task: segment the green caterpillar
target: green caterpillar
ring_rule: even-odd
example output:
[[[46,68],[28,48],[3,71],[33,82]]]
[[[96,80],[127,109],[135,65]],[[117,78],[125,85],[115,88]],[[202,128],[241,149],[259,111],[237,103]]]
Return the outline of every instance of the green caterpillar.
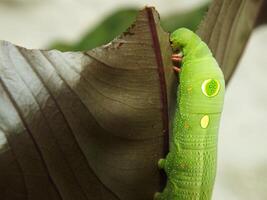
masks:
[[[154,200],[210,200],[211,198],[216,173],[217,147],[217,142],[219,123],[223,105],[225,85],[223,74],[207,45],[193,32],[185,28],[180,28],[171,34],[170,39],[174,51],[181,50],[183,55],[181,62],[181,69],[175,67],[176,71],[180,71],[180,81],[177,104],[173,126],[173,130],[169,153],[165,159],[160,159],[158,163],[159,167],[165,171],[167,176],[167,184],[162,193],[155,193]],[[177,53],[173,60],[180,60]]]

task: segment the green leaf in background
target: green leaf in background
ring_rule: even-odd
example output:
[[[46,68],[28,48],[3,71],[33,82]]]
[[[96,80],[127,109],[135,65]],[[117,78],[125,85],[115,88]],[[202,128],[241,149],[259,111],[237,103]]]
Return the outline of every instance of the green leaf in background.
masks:
[[[109,42],[121,33],[126,30],[129,26],[135,19],[137,15],[138,10],[136,9],[122,9],[124,10],[119,10],[115,12],[102,21],[102,23],[101,23],[92,30],[91,29],[76,43],[70,44],[63,42],[57,42],[50,47],[49,49],[57,49],[63,51],[77,51],[88,50],[107,43]]]
[[[206,4],[193,10],[183,13],[179,12],[181,13],[177,14],[173,13],[166,17],[161,20],[162,27],[167,31],[170,32],[172,32],[178,28],[183,27],[185,27],[191,30],[196,31],[198,26],[203,18],[203,17],[208,10],[208,8],[209,4]]]
[[[109,42],[128,28],[132,23],[135,19],[137,14],[137,9],[131,8],[116,11],[105,19],[97,26],[92,30],[90,29],[78,42],[71,44],[62,41],[56,42],[49,47],[49,49],[57,49],[61,51],[80,51],[89,50],[101,45],[105,44]],[[166,17],[162,19],[162,25],[165,30],[170,32],[174,30],[179,27],[186,27],[192,30],[196,30],[198,25],[203,17],[208,8],[208,4],[197,8],[188,12],[177,14],[173,13]]]

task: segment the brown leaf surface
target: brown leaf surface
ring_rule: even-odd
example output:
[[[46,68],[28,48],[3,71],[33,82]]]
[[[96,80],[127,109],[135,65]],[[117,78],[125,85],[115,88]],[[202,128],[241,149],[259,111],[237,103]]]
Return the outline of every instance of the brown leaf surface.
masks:
[[[266,13],[267,7],[267,1],[263,1],[263,3],[261,7],[260,12],[257,19],[256,24],[256,26],[265,25],[267,22],[267,11]]]
[[[164,156],[168,148],[168,109],[167,105],[174,105],[171,102],[167,103],[167,99],[174,100],[175,91],[174,76],[170,59],[171,51],[167,34],[160,28],[158,15],[153,8],[146,8],[139,13],[137,20],[129,30],[109,44],[85,53],[75,53],[69,52],[29,50],[15,46],[7,42],[1,42],[0,47],[0,130],[2,143],[0,161],[0,199],[28,200],[45,199],[83,200],[87,199],[98,200],[116,199],[131,200],[151,199],[156,190],[160,190],[160,175],[157,166],[158,159]]]

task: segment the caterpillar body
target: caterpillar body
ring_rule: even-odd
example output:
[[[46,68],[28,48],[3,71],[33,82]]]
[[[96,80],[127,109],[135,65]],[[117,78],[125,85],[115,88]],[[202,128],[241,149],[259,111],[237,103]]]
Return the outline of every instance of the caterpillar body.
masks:
[[[193,32],[185,28],[180,28],[171,34],[170,39],[174,51],[180,49],[183,55],[181,63],[181,69],[179,73],[180,83],[177,94],[177,103],[173,125],[173,129],[169,152],[165,159],[160,159],[158,163],[159,167],[165,170],[167,177],[167,183],[162,193],[155,193],[154,200],[210,200],[211,198],[216,173],[217,145],[218,131],[223,104],[225,86],[223,74],[207,45]]]

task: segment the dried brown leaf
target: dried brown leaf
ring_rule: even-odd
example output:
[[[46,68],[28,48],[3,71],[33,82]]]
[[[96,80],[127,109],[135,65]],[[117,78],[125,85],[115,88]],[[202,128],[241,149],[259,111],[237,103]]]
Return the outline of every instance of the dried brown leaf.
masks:
[[[174,78],[170,60],[171,51],[167,34],[160,28],[158,15],[153,8],[146,8],[140,12],[135,23],[122,35],[107,45],[85,53],[75,53],[69,52],[30,50],[15,46],[7,42],[0,42],[0,106],[0,132],[4,142],[1,148],[2,153],[0,157],[0,199],[25,199],[29,200],[46,199],[83,200],[87,199],[98,200],[116,199],[135,200],[150,199],[162,184],[157,166],[157,160],[165,154],[168,147],[167,135],[169,127],[168,106],[167,99],[174,100],[175,90]]]

